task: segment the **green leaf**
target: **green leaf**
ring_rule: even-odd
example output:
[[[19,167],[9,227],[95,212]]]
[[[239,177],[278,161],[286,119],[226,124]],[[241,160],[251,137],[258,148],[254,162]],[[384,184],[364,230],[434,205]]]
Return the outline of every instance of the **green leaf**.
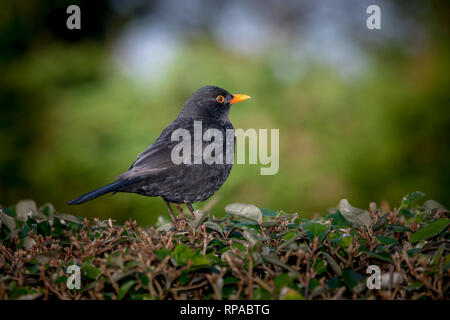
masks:
[[[259,287],[255,289],[253,299],[256,300],[270,300],[271,298],[271,294],[267,291],[264,289]],[[226,295],[224,293],[224,297],[228,297],[229,295],[230,294]],[[228,289],[229,288],[224,288],[223,292],[224,291]],[[231,291],[230,292],[231,294]]]
[[[23,238],[23,242],[22,246],[27,249],[31,249],[36,243],[36,241],[30,237],[28,235],[24,240]]]
[[[295,234],[293,231],[291,231],[289,232],[282,237],[283,240],[287,241],[291,239]]]
[[[30,217],[35,215],[38,213],[37,208],[35,201],[27,199],[27,200],[20,200],[16,206],[16,216],[17,220],[24,221],[25,221]]]
[[[410,218],[415,216],[415,213],[405,208],[401,208],[398,212],[399,215],[402,215],[407,218]]]
[[[197,254],[191,258],[192,262],[193,262],[193,266],[208,265],[212,264],[211,263],[207,256],[201,254]]]
[[[277,290],[279,290],[284,287],[289,286],[293,284],[293,278],[287,274],[285,273],[281,273],[283,274],[279,274],[273,281]]]
[[[331,214],[330,214],[326,217],[327,221],[329,219],[333,219],[332,222],[332,226],[333,226],[338,229],[345,229],[349,227],[350,225],[350,224],[343,216],[339,210],[338,209],[335,213]]]
[[[82,270],[88,279],[96,280],[98,277],[102,272],[101,270],[89,264],[84,266],[83,266]]]
[[[290,232],[283,237],[286,241],[281,244],[277,247],[276,251],[279,251],[284,248],[289,246],[289,245],[293,243],[305,235],[306,235],[306,233],[305,231],[301,231],[301,232],[295,234],[292,232]],[[286,236],[286,240],[285,238]]]
[[[60,250],[53,250],[49,251],[43,252],[34,256],[34,259],[40,264],[44,265],[49,263],[51,259],[57,258],[60,254]]]
[[[154,253],[157,257],[159,261],[163,261],[165,257],[170,255],[171,254],[171,250],[167,248],[162,248],[164,249],[156,250],[155,249]]]
[[[320,283],[319,282],[316,278],[312,278],[309,282],[308,289],[310,292],[316,287],[319,286]]]
[[[147,294],[130,294],[130,300],[150,300],[151,298],[150,294],[146,293]]]
[[[11,232],[15,230],[16,226],[16,222],[15,222],[14,218],[13,218],[5,213],[4,213],[2,209],[0,209],[0,226],[4,225],[8,227],[8,228]]]
[[[423,206],[426,212],[435,213],[437,210],[448,211],[443,205],[436,201],[431,199],[426,201],[425,201]]]
[[[220,225],[216,223],[209,221],[207,221],[202,224],[204,224],[206,228],[213,230],[220,233],[221,235],[223,232],[223,227]]]
[[[446,218],[442,218],[437,220],[422,228],[418,230],[418,231],[411,235],[410,242],[414,243],[419,241],[428,239],[438,234],[447,227],[450,222],[450,219]]]
[[[329,290],[334,290],[334,289],[342,287],[343,283],[342,282],[338,277],[334,277],[326,282],[327,285]]]
[[[279,222],[275,220],[271,220],[267,219],[267,220],[262,222],[261,226],[266,228],[274,226],[278,224]]]
[[[121,269],[123,269],[124,263],[123,265],[123,260],[122,256],[120,252],[115,252],[108,257],[107,261],[107,265]]]
[[[376,238],[383,244],[387,244],[389,245],[394,244],[398,244],[399,242],[395,239],[394,238],[385,236],[377,235]]]
[[[23,287],[14,287],[14,289],[11,289],[12,292],[9,299],[26,300],[33,300],[39,297],[43,293],[38,292],[34,289],[32,289],[27,286]]]
[[[232,276],[228,276],[224,278],[224,285],[233,284],[239,283],[240,281],[240,279],[236,277]]]
[[[371,222],[371,217],[368,211],[358,208],[351,206],[347,199],[342,199],[340,202],[339,206],[339,210],[346,220],[352,223],[357,226],[366,226],[366,227],[370,226]]]
[[[55,213],[56,210],[55,209],[51,203],[45,203],[44,205],[39,208],[39,209],[45,216],[50,217],[51,214]]]
[[[422,282],[412,282],[414,283],[409,284],[411,285],[405,286],[405,290],[409,291],[413,291],[421,289],[424,285]]]
[[[418,252],[419,254],[420,248],[413,248],[408,250],[407,249],[407,253],[409,257],[411,257],[417,254]]]
[[[246,219],[257,222],[259,224],[263,223],[262,222],[262,214],[259,208],[254,205],[251,204],[234,203],[227,205],[225,208],[225,212],[233,216]]]
[[[435,254],[433,258],[432,263],[434,265],[438,265],[439,263],[445,248],[445,244],[443,243],[438,249]]]
[[[38,232],[43,235],[45,236],[49,236],[51,233],[51,229],[50,225],[48,221],[42,221],[42,222],[38,224]]]
[[[367,251],[361,251],[367,255],[390,263],[394,263],[393,262],[391,258],[388,254],[381,254],[373,252]]]
[[[301,225],[303,229],[305,229],[310,240],[311,241],[313,241],[314,237],[318,237],[319,243],[323,240],[326,235],[328,231],[328,226],[325,224],[310,222],[305,224]]]
[[[447,271],[450,267],[450,254],[448,255],[446,255],[445,257],[444,264],[444,268],[443,266],[444,271]]]
[[[349,290],[353,291],[353,289],[357,288],[358,285],[358,288],[360,284],[366,281],[366,277],[350,269],[346,268],[344,268],[342,272],[342,276],[345,284]]]
[[[129,261],[125,263],[125,269],[129,269],[139,266],[139,262],[137,261]]]
[[[411,193],[404,196],[401,202],[401,207],[404,208],[408,207],[412,204],[419,199],[424,197],[426,195],[422,192],[418,191]]]
[[[122,300],[130,289],[136,282],[135,280],[130,280],[122,284],[122,285],[119,290],[118,297],[117,295],[117,300]]]
[[[353,236],[343,235],[338,243],[338,244],[344,248],[348,248],[353,241]]]
[[[86,277],[95,281],[102,272],[101,270],[92,265],[92,262],[94,257],[90,257],[86,259],[81,268]]]
[[[51,234],[52,237],[57,237],[63,234],[65,229],[65,225],[62,224],[60,219],[56,217],[54,217],[53,224],[53,229],[54,229]]]
[[[381,216],[380,216],[376,222],[373,227],[373,230],[376,231],[383,227],[387,222],[388,220],[389,214],[385,214]]]
[[[141,281],[143,286],[147,286],[149,284],[150,280],[147,275],[143,274],[141,274],[139,275],[140,281]]]
[[[184,285],[188,284],[191,280],[191,278],[188,272],[185,271],[184,270],[178,280],[180,284],[180,285]]]
[[[347,234],[342,234],[338,232],[335,232],[329,235],[329,237],[330,241],[344,248],[348,248],[351,243],[352,243],[353,239],[353,237]]]
[[[325,264],[324,260],[320,259],[317,259],[314,269],[317,275],[320,275],[326,272],[327,268]]]
[[[265,216],[273,217],[277,216],[277,211],[272,209],[262,208],[260,208],[261,213]]]
[[[189,226],[194,230],[196,230],[198,226],[204,222],[208,217],[209,216],[209,212],[208,211],[196,210],[194,213],[195,219],[191,221],[188,222]]]
[[[401,225],[395,224],[388,224],[387,227],[390,231],[397,232],[410,232],[413,231],[409,228]]]
[[[163,232],[171,230],[173,228],[173,224],[171,223],[167,223],[160,225],[157,229],[157,231],[165,231]]]
[[[172,258],[176,261],[177,266],[181,266],[186,265],[188,261],[192,258],[194,254],[190,248],[183,244],[178,244],[175,248],[172,254]]]
[[[336,261],[331,255],[326,252],[322,251],[321,253],[325,258],[335,273],[340,276],[342,275],[342,270],[338,263]]]
[[[55,214],[55,218],[56,217],[61,220],[67,221],[68,222],[72,222],[78,224],[82,224],[82,221],[78,218],[70,214],[62,213],[57,213],[59,214]]]
[[[67,283],[68,276],[60,276],[56,278],[55,283],[55,284],[66,283]]]
[[[297,291],[292,289],[288,289],[284,295],[283,295],[281,299],[284,300],[305,300],[305,298],[301,293]]]
[[[214,254],[206,254],[205,257],[207,257],[209,261],[210,266],[212,264],[216,264],[221,263],[221,258],[220,258]]]

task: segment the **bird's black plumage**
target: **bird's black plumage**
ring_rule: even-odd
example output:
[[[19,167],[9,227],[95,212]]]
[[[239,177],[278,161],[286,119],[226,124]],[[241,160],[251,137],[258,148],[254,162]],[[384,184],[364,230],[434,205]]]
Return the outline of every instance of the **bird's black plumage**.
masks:
[[[149,196],[161,196],[166,202],[181,203],[185,202],[189,208],[191,203],[206,200],[216,192],[223,184],[229,175],[233,164],[225,164],[227,145],[226,130],[234,130],[229,118],[230,107],[232,103],[249,98],[248,96],[240,100],[225,90],[215,86],[207,86],[199,89],[186,101],[177,118],[165,128],[155,142],[138,155],[137,159],[126,172],[119,176],[116,181],[86,194],[68,202],[68,204],[79,204],[93,199],[106,193],[115,192],[129,192]],[[172,149],[180,142],[171,140],[172,133],[177,129],[185,129],[191,134],[193,146],[194,132],[194,121],[201,121],[203,134],[207,129],[218,129],[223,135],[223,155],[224,163],[203,164],[175,164],[171,157]],[[203,142],[203,148],[207,145],[212,142]],[[234,138],[231,147],[234,153]]]

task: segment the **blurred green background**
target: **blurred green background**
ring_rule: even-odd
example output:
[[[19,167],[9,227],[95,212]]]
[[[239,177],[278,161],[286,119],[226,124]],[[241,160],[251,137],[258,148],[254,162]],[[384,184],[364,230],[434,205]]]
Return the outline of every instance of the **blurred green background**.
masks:
[[[449,131],[450,127],[449,5],[443,1],[375,1],[381,8],[381,30],[367,30],[366,9],[372,1],[234,1],[118,1],[4,1],[0,6],[0,204],[11,205],[24,198],[34,199],[39,205],[51,201],[59,211],[90,217],[111,218],[123,221],[131,217],[144,224],[154,223],[158,215],[168,213],[162,200],[129,194],[102,197],[80,206],[66,206],[68,200],[110,182],[125,170],[176,116],[184,101],[199,87],[211,84],[220,86],[231,92],[249,94],[253,99],[232,107],[231,120],[236,128],[280,128],[280,169],[276,176],[260,176],[260,165],[235,165],[228,180],[216,195],[220,197],[212,212],[220,217],[227,203],[241,202],[310,216],[316,212],[325,212],[345,197],[356,206],[366,207],[369,201],[387,200],[394,206],[405,193],[419,190],[448,207],[450,203]],[[68,30],[66,7],[77,3],[81,9],[81,30]]]

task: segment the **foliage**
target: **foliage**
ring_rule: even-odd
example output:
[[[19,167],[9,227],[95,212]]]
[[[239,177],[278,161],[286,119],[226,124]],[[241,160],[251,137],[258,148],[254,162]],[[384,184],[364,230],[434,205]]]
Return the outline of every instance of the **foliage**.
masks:
[[[346,216],[370,214],[369,226],[352,223],[336,209],[326,216],[310,220],[280,211],[262,209],[255,215],[254,205],[234,204],[227,207],[227,215],[219,219],[197,209],[194,221],[178,223],[176,230],[161,217],[157,227],[141,228],[131,219],[123,225],[114,225],[112,220],[84,219],[55,211],[52,205],[46,204],[39,208],[30,200],[21,201],[16,207],[2,208],[0,231],[0,299],[260,299],[448,299],[450,267],[449,251],[449,212],[435,201],[430,200],[420,207],[412,195],[396,209],[377,209],[375,204],[371,202],[369,210],[354,208],[345,199]],[[381,289],[368,289],[366,285],[368,265],[378,265],[381,269]],[[70,290],[66,285],[69,275],[66,271],[69,265],[79,265],[82,271],[81,288]]]
[[[448,6],[446,2],[392,1],[390,13],[401,12],[403,18],[389,18],[397,24],[377,31],[367,31],[364,21],[365,8],[356,9],[354,1],[345,1],[337,6],[354,8],[335,18],[341,21],[356,14],[363,28],[337,29],[339,34],[353,38],[356,49],[346,41],[335,39],[351,58],[355,50],[364,54],[367,63],[360,67],[357,59],[348,70],[359,70],[358,76],[344,75],[321,57],[327,46],[311,50],[307,38],[297,34],[291,22],[316,20],[315,1],[274,1],[272,5],[262,5],[255,1],[232,1],[240,7],[267,8],[267,22],[286,15],[291,18],[276,23],[277,28],[294,32],[291,37],[273,35],[265,37],[300,44],[294,51],[306,57],[298,61],[285,54],[288,49],[283,42],[259,54],[245,55],[233,51],[226,41],[216,41],[211,27],[219,24],[213,18],[205,29],[196,23],[182,37],[174,59],[161,75],[145,69],[145,58],[132,56],[137,64],[142,59],[142,72],[156,80],[124,77],[116,58],[130,43],[119,40],[129,27],[144,21],[189,21],[199,16],[223,18],[228,0],[216,6],[207,1],[190,1],[219,11],[186,14],[182,5],[168,5],[166,1],[132,1],[154,10],[149,17],[144,10],[130,10],[128,2],[103,0],[3,1],[0,20],[0,144],[0,203],[15,204],[26,195],[41,204],[51,198],[58,210],[67,211],[66,201],[110,182],[129,167],[138,154],[154,141],[165,127],[175,118],[185,100],[199,87],[214,83],[233,92],[250,94],[253,99],[234,107],[230,115],[235,128],[280,129],[280,170],[276,176],[260,176],[260,165],[236,165],[220,192],[219,209],[231,202],[256,203],[264,207],[293,211],[299,208],[309,216],[337,203],[344,195],[360,206],[370,200],[394,202],[403,195],[403,190],[419,189],[448,207],[450,190],[449,105],[450,63]],[[125,217],[131,217],[143,225],[153,224],[166,207],[162,201],[128,194],[117,194],[112,198],[104,197],[69,210],[85,217],[112,218],[123,224]],[[82,29],[76,32],[65,28],[67,5],[79,3],[83,12]],[[382,41],[382,33],[396,36],[406,42]],[[183,29],[162,24],[148,31]],[[330,20],[314,24],[324,25],[324,35],[331,33]],[[290,7],[304,7],[297,20]],[[251,17],[240,11],[246,25],[253,26]],[[146,48],[153,42],[149,35],[143,41]],[[410,30],[410,36],[401,36],[403,30]],[[219,216],[224,212],[221,208],[213,213]],[[180,15],[170,16],[175,7]],[[117,11],[120,2],[126,9]],[[359,31],[363,33],[355,37],[350,36]]]

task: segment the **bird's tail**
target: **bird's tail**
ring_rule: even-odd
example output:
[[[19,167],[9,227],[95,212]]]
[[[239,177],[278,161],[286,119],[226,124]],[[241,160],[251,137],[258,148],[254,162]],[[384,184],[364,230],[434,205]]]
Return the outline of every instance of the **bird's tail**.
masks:
[[[92,191],[77,198],[69,201],[67,204],[71,205],[76,204],[80,204],[85,202],[96,198],[104,194],[111,192],[117,191],[118,189],[119,188],[124,186],[130,184],[130,180],[119,180],[114,182],[97,189]]]

